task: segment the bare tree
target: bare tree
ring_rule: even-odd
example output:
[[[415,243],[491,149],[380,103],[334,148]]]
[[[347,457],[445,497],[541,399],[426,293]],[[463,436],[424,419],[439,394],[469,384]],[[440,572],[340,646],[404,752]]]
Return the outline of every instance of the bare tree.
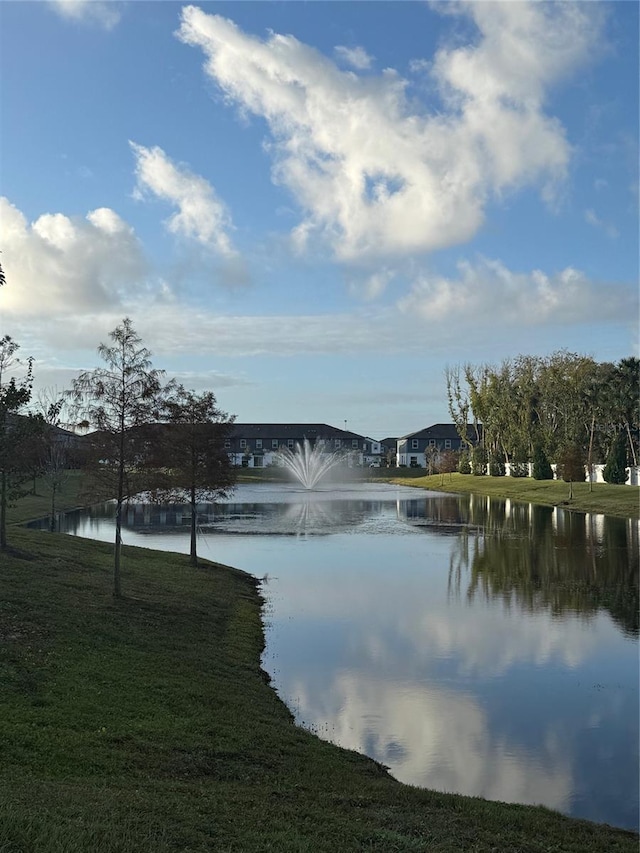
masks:
[[[70,393],[76,412],[83,424],[94,428],[95,432],[88,436],[88,459],[87,466],[95,481],[101,485],[104,497],[116,497],[113,593],[116,598],[121,596],[121,532],[123,503],[127,500],[150,486],[152,472],[149,462],[149,440],[143,428],[157,420],[163,388],[161,382],[164,372],[152,368],[150,351],[144,347],[129,318],[125,318],[119,326],[108,334],[113,344],[100,344],[98,351],[106,366],[82,373],[73,383]]]

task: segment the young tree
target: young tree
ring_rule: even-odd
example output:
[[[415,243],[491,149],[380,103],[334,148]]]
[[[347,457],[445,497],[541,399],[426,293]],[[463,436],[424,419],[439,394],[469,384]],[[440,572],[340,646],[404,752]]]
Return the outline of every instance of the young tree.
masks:
[[[66,401],[66,395],[50,389],[39,392],[38,403],[44,423],[39,452],[39,463],[43,481],[50,494],[49,530],[54,533],[55,527],[57,499],[58,495],[68,476],[71,456],[68,438],[65,438],[65,431],[61,428],[62,416]]]
[[[190,564],[197,567],[197,504],[204,501],[211,502],[228,495],[234,485],[236,475],[224,445],[234,419],[217,407],[216,398],[212,392],[197,393],[178,385],[164,403],[164,424],[158,428],[160,439],[157,445],[161,450],[167,483],[155,492],[160,500],[181,502],[187,496],[190,508]]]
[[[569,483],[569,499],[573,499],[573,482],[584,482],[585,478],[585,467],[584,456],[581,447],[576,444],[567,444],[561,450],[558,456],[557,463],[557,476],[565,481]]]
[[[441,453],[438,463],[438,469],[441,476],[441,484],[444,484],[445,474],[449,473],[449,480],[451,481],[451,474],[456,471],[458,466],[458,455],[454,450],[448,449]]]
[[[151,368],[150,351],[144,347],[129,318],[125,318],[119,326],[109,333],[113,345],[100,344],[97,351],[107,366],[84,372],[74,381],[70,394],[76,411],[85,425],[94,427],[96,431],[87,437],[89,443],[87,465],[96,482],[102,485],[104,497],[116,497],[113,595],[117,598],[121,596],[121,541],[122,509],[126,500],[153,485],[153,470],[149,457],[149,440],[144,428],[157,420],[163,389],[161,382],[164,372]]]
[[[25,376],[20,380],[13,376],[7,379],[9,369],[21,363],[15,354],[20,346],[7,335],[0,339],[0,550],[7,549],[6,526],[7,509],[11,501],[22,494],[20,487],[28,475],[24,472],[28,467],[25,450],[26,446],[38,427],[36,419],[19,415],[21,411],[30,401],[33,380],[32,367],[32,359],[27,359]]]

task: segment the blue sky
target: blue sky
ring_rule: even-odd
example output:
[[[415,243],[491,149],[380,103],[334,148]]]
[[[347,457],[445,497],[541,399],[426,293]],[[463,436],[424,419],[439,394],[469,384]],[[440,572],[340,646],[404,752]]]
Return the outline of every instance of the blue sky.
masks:
[[[494,362],[522,353],[545,355],[561,347],[611,361],[638,352],[638,4],[631,2],[603,3],[239,2],[198,4],[62,0],[55,2],[0,2],[1,73],[0,246],[7,284],[0,292],[0,334],[10,334],[36,361],[37,385],[63,389],[79,371],[99,364],[95,348],[125,315],[131,317],[158,365],[193,389],[214,391],[222,408],[244,421],[326,422],[377,438],[404,434],[448,418],[444,374],[446,364]]]

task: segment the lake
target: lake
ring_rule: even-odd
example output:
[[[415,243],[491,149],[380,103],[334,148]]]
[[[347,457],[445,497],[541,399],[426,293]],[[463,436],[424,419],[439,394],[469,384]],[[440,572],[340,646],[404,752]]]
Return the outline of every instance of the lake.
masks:
[[[388,766],[394,777],[410,784],[511,802],[543,804],[568,815],[638,829],[638,521],[577,513],[474,496],[454,496],[377,483],[308,492],[286,484],[240,485],[228,502],[200,507],[199,555],[249,571],[264,579],[266,642],[263,665],[298,722],[321,737],[366,754]],[[188,553],[188,515],[185,507],[131,504],[124,516],[123,542]],[[113,540],[113,504],[65,515],[60,524],[69,534]]]

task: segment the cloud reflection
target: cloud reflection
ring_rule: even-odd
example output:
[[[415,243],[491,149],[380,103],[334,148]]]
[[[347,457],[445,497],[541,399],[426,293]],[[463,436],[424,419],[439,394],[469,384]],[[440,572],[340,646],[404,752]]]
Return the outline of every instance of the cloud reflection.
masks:
[[[570,758],[563,749],[561,740],[550,731],[543,745],[543,754],[530,755],[523,748],[509,744],[506,738],[492,735],[486,714],[477,699],[468,694],[409,682],[383,680],[360,672],[336,674],[329,691],[316,691],[307,681],[295,680],[291,689],[297,700],[298,716],[312,729],[326,727],[325,720],[332,720],[326,737],[341,746],[367,754],[387,765],[394,776],[405,783],[503,801],[543,805],[566,812],[573,787]]]

